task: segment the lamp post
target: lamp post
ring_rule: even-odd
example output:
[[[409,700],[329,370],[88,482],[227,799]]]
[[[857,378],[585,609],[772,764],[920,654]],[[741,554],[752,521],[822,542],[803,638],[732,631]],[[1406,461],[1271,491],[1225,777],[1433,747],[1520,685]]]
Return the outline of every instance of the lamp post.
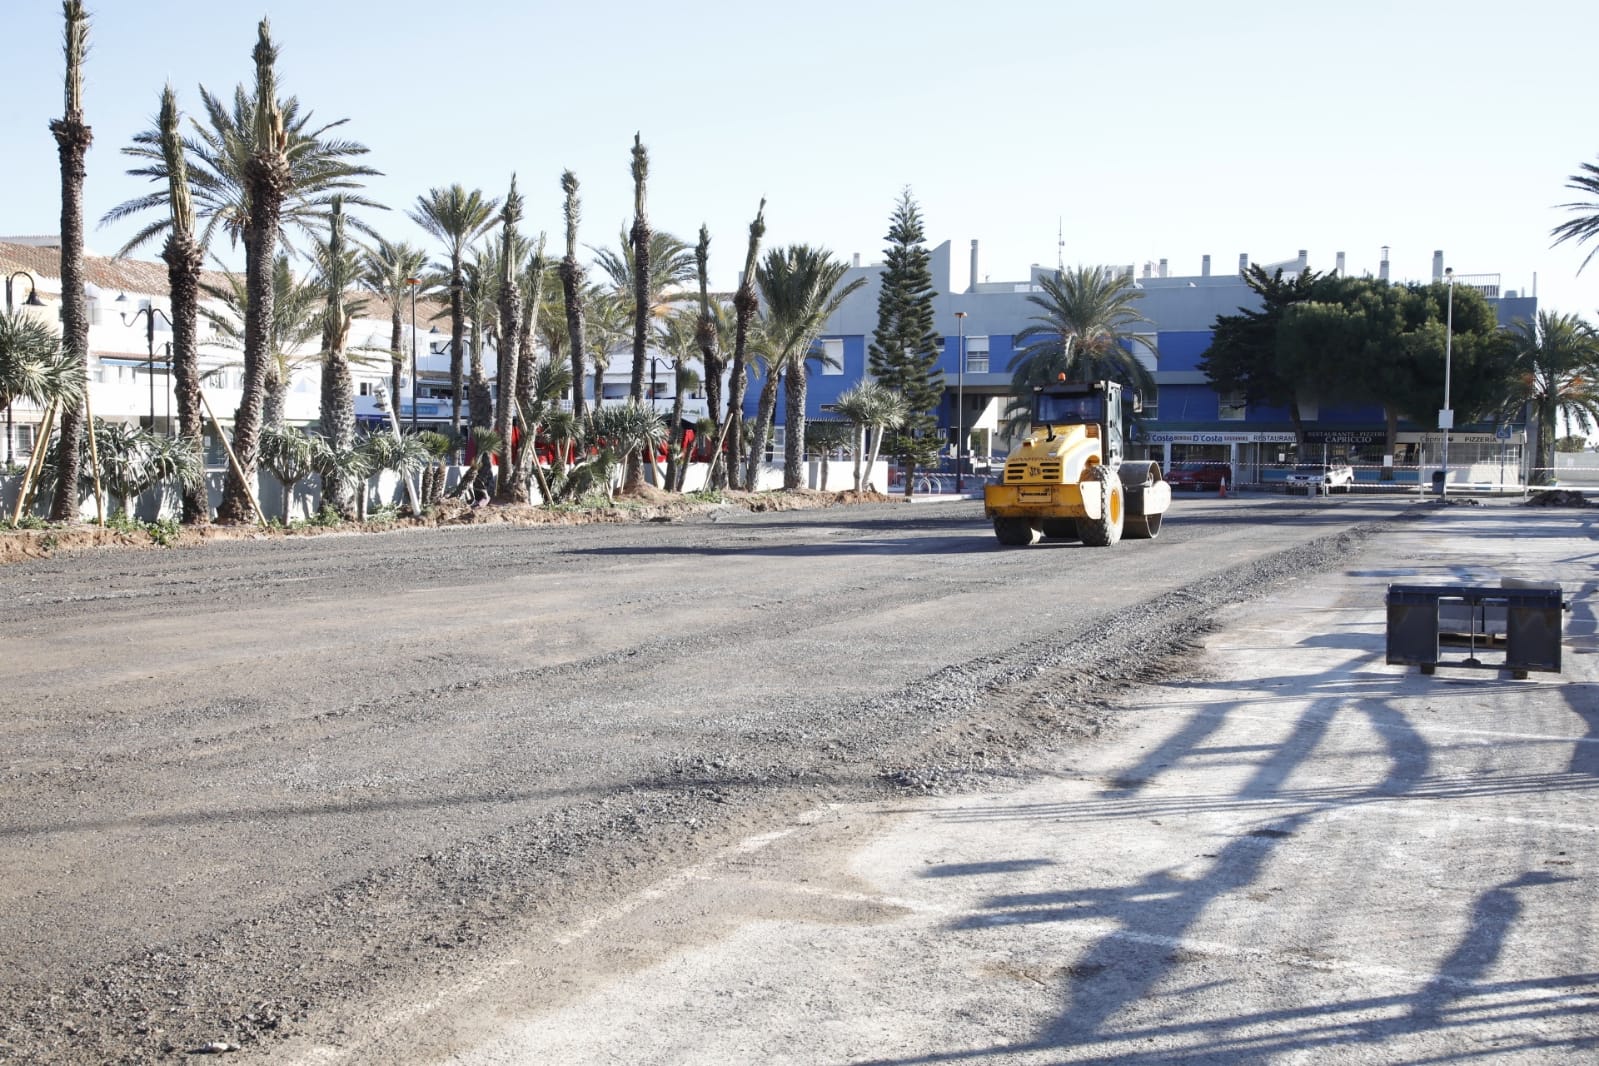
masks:
[[[657,402],[657,364],[661,363],[666,365],[669,369],[675,371],[678,367],[678,363],[674,360],[650,355],[649,359],[651,371],[650,384],[650,409],[655,411]]]
[[[24,306],[40,307],[44,304],[37,294],[35,279],[28,270],[16,270],[5,278],[5,300],[6,310],[9,314],[13,309],[13,282],[18,276],[27,278],[29,285],[29,295],[24,301]]]
[[[965,359],[964,348],[964,320],[967,315],[965,311],[956,311],[958,331],[957,352],[957,402],[956,477],[955,485],[957,494],[963,493],[964,453],[965,445],[963,419],[964,414],[963,395]]]
[[[29,293],[23,306],[42,307],[44,302],[37,295],[35,278],[27,270],[17,270],[8,275],[5,280],[5,307],[8,314],[13,311],[13,282],[18,276],[27,278],[29,285]],[[14,462],[13,440],[12,405],[8,402],[6,409],[6,462],[8,466]]]
[[[411,428],[414,435],[418,430],[418,409],[419,383],[417,375],[417,342],[416,297],[421,278],[416,277],[406,278],[406,284],[410,287],[411,305],[411,361],[412,411]],[[397,396],[393,399],[398,403],[400,398]]]
[[[130,315],[120,315],[124,326],[133,326],[142,315],[146,320],[146,329],[149,379],[151,432],[155,430],[155,383],[154,376],[155,354],[154,344],[155,318],[158,314],[171,328],[172,322],[168,315],[151,303]]]
[[[1441,465],[1440,498],[1447,499],[1448,458],[1449,454],[1449,434],[1452,428],[1453,414],[1451,407],[1452,329],[1452,310],[1454,281],[1452,268],[1447,268],[1445,272],[1448,289],[1448,295],[1446,317],[1446,364],[1444,406],[1439,413],[1439,426],[1443,436]]]

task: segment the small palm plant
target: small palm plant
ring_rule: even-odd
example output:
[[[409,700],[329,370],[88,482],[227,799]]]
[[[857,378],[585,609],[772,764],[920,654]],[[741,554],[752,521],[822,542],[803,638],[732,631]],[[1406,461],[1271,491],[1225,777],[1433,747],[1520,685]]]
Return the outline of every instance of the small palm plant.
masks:
[[[203,483],[204,467],[198,455],[182,439],[170,438],[127,423],[110,423],[94,419],[95,444],[93,451],[81,440],[79,448],[78,492],[94,491],[95,477],[108,496],[117,498],[122,515],[131,520],[139,496],[152,488],[169,485],[178,489]],[[47,483],[53,494],[56,483],[60,442],[59,436],[51,443],[47,464]]]
[[[607,503],[614,502],[615,472],[630,454],[647,448],[652,454],[666,438],[666,427],[659,413],[627,400],[623,403],[593,409],[586,418],[580,439],[587,456],[574,465],[563,481],[558,493],[558,499],[570,501],[595,492],[603,494]]]
[[[896,427],[903,422],[905,414],[903,398],[897,393],[875,382],[865,381],[851,388],[841,395],[835,405],[835,411],[855,427],[858,437],[854,449],[854,476],[855,492],[860,493],[864,488],[862,462],[865,454],[865,477],[875,465],[885,431]],[[872,434],[870,452],[866,452],[866,436]]]
[[[427,454],[428,461],[423,470],[420,495],[421,505],[426,509],[436,506],[443,497],[447,472],[447,460],[454,448],[452,440],[448,435],[432,431],[424,431],[414,436]]]
[[[377,432],[366,437],[357,445],[365,454],[372,472],[392,471],[399,477],[406,480],[424,471],[432,461],[432,454],[429,445],[421,440],[419,435],[406,435],[397,437],[390,432]]]
[[[312,468],[321,478],[324,485],[333,482],[356,486],[356,521],[364,519],[366,496],[366,482],[372,472],[371,459],[358,441],[344,447],[330,437],[318,436],[314,438]],[[338,513],[324,493],[322,511],[325,516],[332,514],[336,523]]]
[[[45,325],[23,312],[0,314],[0,406],[8,410],[16,399],[26,399],[43,407],[55,402],[77,402],[83,394],[83,372],[76,360],[65,352],[60,339]],[[8,440],[7,464],[12,461]]]
[[[300,430],[270,425],[262,429],[260,445],[260,462],[280,484],[282,495],[281,521],[285,527],[290,523],[294,488],[312,473],[318,440]]]
[[[822,420],[806,422],[806,452],[819,458],[821,464],[818,488],[825,491],[827,487],[831,455],[843,447],[854,451],[854,434],[848,422],[833,420]]]

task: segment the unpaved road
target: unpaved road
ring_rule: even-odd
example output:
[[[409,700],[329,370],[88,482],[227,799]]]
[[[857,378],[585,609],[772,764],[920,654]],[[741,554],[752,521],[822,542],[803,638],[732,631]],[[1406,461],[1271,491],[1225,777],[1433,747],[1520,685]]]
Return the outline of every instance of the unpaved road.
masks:
[[[1183,498],[1159,540],[1097,550],[1059,543],[1022,551],[997,549],[974,502],[778,513],[727,512],[654,525],[480,529],[216,544],[192,550],[90,553],[1,569],[0,668],[0,1062],[157,1061],[216,1041],[251,1048],[283,1038],[361,1042],[375,1002],[419,1001],[530,931],[560,930],[789,813],[827,802],[1023,773],[1034,751],[1098,729],[1105,692],[1169,674],[1223,606],[1300,582],[1416,506],[1408,501]],[[599,967],[639,966],[653,949],[642,944]]]

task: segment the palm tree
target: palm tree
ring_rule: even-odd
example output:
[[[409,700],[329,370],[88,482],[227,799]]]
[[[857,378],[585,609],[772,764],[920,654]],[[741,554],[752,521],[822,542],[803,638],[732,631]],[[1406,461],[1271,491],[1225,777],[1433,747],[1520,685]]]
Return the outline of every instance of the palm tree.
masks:
[[[671,361],[675,375],[672,412],[668,424],[668,460],[664,487],[671,491],[680,491],[689,460],[683,445],[682,427],[685,394],[701,386],[701,376],[693,365],[701,350],[697,337],[702,321],[700,312],[684,309],[666,317],[660,337],[660,347]]]
[[[401,392],[401,380],[405,363],[405,350],[403,346],[404,307],[412,297],[412,287],[421,289],[414,294],[419,297],[433,289],[433,281],[422,276],[426,263],[426,252],[409,244],[379,238],[375,247],[369,248],[363,253],[363,268],[359,282],[362,288],[382,298],[389,304],[391,331],[390,355],[392,360],[390,394],[397,406]],[[396,405],[395,416],[398,421],[399,410]],[[417,323],[411,323],[414,332]]]
[[[364,456],[370,474],[391,471],[408,483],[413,476],[425,471],[432,461],[431,447],[419,434],[398,436],[389,431],[379,431],[363,437],[358,444],[358,449]],[[364,491],[360,502],[365,503]],[[419,498],[417,504],[420,509],[422,502]]]
[[[83,195],[86,153],[92,142],[92,130],[83,121],[82,94],[82,67],[87,48],[89,19],[81,0],[64,0],[65,104],[63,118],[51,121],[49,129],[57,141],[61,175],[61,261],[63,346],[77,364],[76,374],[87,383],[88,311],[84,287]],[[75,473],[79,466],[78,440],[85,425],[86,388],[78,400],[70,400],[63,406],[57,485],[50,516],[59,522],[77,519],[79,499]]]
[[[317,357],[300,354],[305,345],[317,337],[323,328],[322,290],[315,282],[296,279],[289,256],[281,254],[274,263],[271,277],[273,312],[267,331],[261,402],[261,425],[282,426],[285,396],[293,370]],[[245,283],[237,274],[225,273],[223,285],[202,283],[201,290],[224,305],[221,311],[201,307],[200,312],[214,327],[222,345],[241,349],[245,348],[250,297]]]
[[[1562,416],[1582,434],[1590,433],[1599,419],[1599,330],[1578,316],[1539,311],[1535,324],[1519,319],[1513,328],[1515,348],[1514,387],[1506,405],[1512,409],[1529,402],[1533,409],[1537,431],[1530,483],[1548,484],[1558,420]]]
[[[319,285],[324,303],[322,315],[322,382],[319,427],[334,451],[341,452],[356,446],[354,387],[347,348],[350,328],[354,316],[365,309],[362,301],[346,304],[346,292],[357,284],[361,271],[359,251],[348,246],[345,237],[345,220],[342,199],[333,197],[327,240],[318,242]],[[346,519],[354,518],[357,511],[356,486],[336,469],[323,481],[323,501]]]
[[[524,486],[534,477],[539,480],[544,501],[548,502],[549,496],[537,458],[534,411],[545,394],[542,390],[543,368],[535,358],[535,340],[543,324],[542,315],[549,264],[546,257],[546,234],[541,232],[524,259],[518,283],[524,295],[518,332],[519,355],[515,388],[516,406],[522,421],[524,441],[516,462],[515,477]]]
[[[463,269],[463,284],[460,290],[465,324],[470,333],[466,351],[470,425],[474,428],[490,428],[493,424],[493,397],[484,368],[484,346],[491,343],[498,349],[500,345],[500,326],[497,306],[503,271],[499,249],[491,246],[473,250]]]
[[[572,364],[573,414],[580,420],[584,412],[583,388],[585,380],[585,362],[587,355],[585,335],[585,309],[583,299],[585,291],[585,276],[583,268],[576,259],[577,229],[581,216],[578,180],[572,170],[563,171],[561,184],[565,197],[563,211],[565,223],[566,253],[559,266],[563,292],[568,344]]]
[[[866,458],[865,477],[869,477],[877,458],[885,431],[901,424],[905,415],[905,404],[901,395],[873,381],[864,381],[843,392],[834,405],[835,411],[856,427],[859,438],[853,450],[855,463],[854,474],[855,492],[864,492],[862,460],[866,450],[866,434],[872,434],[870,451]]]
[[[624,344],[628,335],[629,306],[613,292],[598,286],[592,286],[584,300],[586,337],[590,345],[589,359],[594,364],[593,385],[594,408],[604,407],[603,398],[604,379],[614,352]]]
[[[1566,188],[1588,195],[1589,199],[1558,205],[1562,208],[1579,213],[1578,217],[1556,226],[1551,232],[1556,246],[1568,240],[1575,240],[1579,245],[1587,242],[1599,235],[1599,165],[1592,163],[1582,163],[1580,172],[1569,178]],[[1599,251],[1598,243],[1588,253],[1579,267],[1579,274]]]
[[[767,370],[769,386],[780,374],[785,378],[786,423],[784,469],[784,490],[792,491],[801,487],[805,441],[806,363],[827,320],[850,294],[866,283],[861,277],[840,289],[840,283],[849,267],[845,261],[835,260],[827,250],[803,245],[793,245],[771,251],[755,274],[766,308],[765,329],[771,354]],[[770,424],[769,391],[775,407],[775,390],[764,389],[756,446],[759,451],[761,427]],[[756,463],[751,463],[749,480],[753,485]]]
[[[182,139],[187,182],[197,218],[205,221],[197,237],[202,249],[210,249],[218,231],[225,233],[233,246],[248,240],[250,215],[249,176],[257,146],[258,96],[240,85],[228,102],[200,86],[204,120],[191,119],[191,135]],[[363,145],[332,134],[347,118],[313,127],[311,112],[303,111],[296,96],[277,101],[273,123],[287,164],[290,193],[280,205],[278,241],[292,251],[296,234],[312,238],[323,231],[333,195],[341,196],[346,207],[386,208],[358,193],[363,179],[380,174],[357,160],[369,151]],[[136,134],[122,154],[145,161],[145,165],[128,171],[129,176],[146,178],[158,184],[157,190],[118,205],[101,218],[101,226],[148,211],[159,213],[123,245],[118,254],[123,256],[171,228],[171,170],[159,127]]]
[[[1132,350],[1137,345],[1153,353],[1148,333],[1135,333],[1133,327],[1149,323],[1133,306],[1143,297],[1130,276],[1104,267],[1079,267],[1038,278],[1043,294],[1031,294],[1026,299],[1045,313],[1030,317],[1031,324],[1015,335],[1016,352],[1008,367],[1014,374],[1013,393],[1030,397],[1032,386],[1052,382],[1062,373],[1090,380],[1114,380],[1150,391],[1154,380]]]
[[[463,391],[462,360],[465,332],[465,315],[463,303],[463,268],[467,247],[492,225],[500,202],[485,198],[479,189],[467,190],[458,183],[445,188],[435,187],[419,198],[409,217],[431,236],[445,245],[448,259],[448,280],[450,296],[451,338],[452,431],[459,434],[461,426],[460,410]]]

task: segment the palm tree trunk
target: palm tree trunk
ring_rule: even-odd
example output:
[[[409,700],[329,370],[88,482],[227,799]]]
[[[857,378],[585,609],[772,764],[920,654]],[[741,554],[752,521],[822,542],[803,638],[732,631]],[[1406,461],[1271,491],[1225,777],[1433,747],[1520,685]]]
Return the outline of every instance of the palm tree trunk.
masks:
[[[516,478],[525,487],[532,477],[538,481],[543,502],[550,503],[550,490],[537,454],[537,426],[532,421],[535,408],[535,338],[537,334],[540,306],[543,296],[545,234],[541,232],[531,262],[531,286],[522,310],[518,341],[519,351],[516,390],[517,405],[522,417],[522,448],[517,457]]]
[[[804,487],[803,470],[805,450],[805,408],[808,382],[804,365],[789,367],[785,374],[785,397],[787,409],[785,413],[784,485],[785,491],[793,491]]]
[[[92,131],[83,121],[81,102],[82,64],[87,42],[88,16],[79,0],[69,0],[64,6],[66,42],[66,104],[63,117],[50,123],[49,129],[56,139],[60,161],[61,201],[61,260],[63,345],[79,366],[87,393],[88,317],[84,283],[83,192],[86,175],[86,153],[92,142]],[[57,486],[50,517],[57,521],[74,521],[78,519],[79,501],[80,438],[85,428],[85,405],[79,401],[64,406],[61,417]]]
[[[580,217],[579,183],[572,171],[565,171],[560,182],[566,197],[564,210],[566,226],[566,254],[560,265],[572,370],[572,413],[580,421],[585,411],[584,392],[586,351],[583,298],[584,272],[576,257],[576,242],[577,228]]]
[[[1392,458],[1396,453],[1399,413],[1397,407],[1389,406],[1385,409],[1386,430],[1384,455]],[[1394,467],[1386,464],[1381,471],[1380,478],[1385,481],[1392,481],[1394,476]]]
[[[761,391],[754,431],[745,468],[744,489],[755,492],[759,484],[759,473],[765,457],[766,446],[774,414],[780,376],[775,367],[770,369]]]
[[[742,408],[747,380],[747,363],[746,358],[749,330],[758,310],[759,302],[755,292],[755,273],[761,239],[765,232],[763,197],[755,217],[750,226],[745,268],[734,298],[735,316],[735,340],[728,399],[726,440],[729,451],[728,468],[731,488],[741,488],[736,482],[743,457]],[[764,451],[764,439],[756,446]],[[753,488],[747,481],[743,488]]]
[[[696,259],[701,305],[700,316],[696,325],[695,340],[700,351],[703,371],[702,380],[706,394],[708,415],[712,425],[719,425],[722,419],[722,375],[724,364],[720,356],[716,324],[711,309],[708,288],[708,252],[710,240],[707,227],[702,225],[696,250]],[[712,458],[712,470],[720,469]]]
[[[528,499],[527,481],[518,477],[515,467],[515,421],[513,417],[521,360],[518,348],[523,334],[522,297],[517,278],[517,267],[515,254],[516,224],[520,216],[520,200],[513,175],[510,191],[503,212],[504,237],[502,259],[504,272],[499,285],[498,306],[500,321],[500,339],[497,364],[497,401],[495,427],[501,438],[499,473],[496,495],[508,503],[526,503]]]
[[[281,429],[284,424],[284,414],[288,382],[278,368],[274,367],[268,374],[262,388],[261,415],[261,424],[263,428]]]
[[[400,401],[404,363],[403,338],[403,320],[399,302],[394,300],[391,315],[391,368],[390,399],[396,423],[400,421]]]
[[[633,358],[629,394],[635,403],[643,404],[643,386],[649,326],[652,319],[650,243],[651,230],[646,211],[646,194],[648,170],[648,153],[636,133],[633,154],[632,172],[635,186],[635,218],[631,233],[634,256],[634,321]],[[643,485],[643,455],[642,450],[629,454],[624,479],[624,491],[637,492]]]
[[[463,393],[463,358],[465,335],[465,315],[463,299],[463,283],[461,256],[458,249],[452,252],[450,283],[451,336],[451,369],[452,403],[451,424],[452,434],[459,436],[461,431],[461,401]]]
[[[204,254],[190,233],[174,230],[167,240],[163,255],[168,267],[172,320],[172,373],[176,395],[179,436],[203,463],[203,414],[200,402],[200,381],[197,338],[198,288]],[[207,488],[203,477],[198,484],[184,486],[182,490],[182,522],[187,525],[204,525],[209,521],[210,509]]]
[[[866,445],[866,426],[857,426],[853,460],[853,475],[854,489],[857,494],[861,493],[863,488],[863,455]]]

